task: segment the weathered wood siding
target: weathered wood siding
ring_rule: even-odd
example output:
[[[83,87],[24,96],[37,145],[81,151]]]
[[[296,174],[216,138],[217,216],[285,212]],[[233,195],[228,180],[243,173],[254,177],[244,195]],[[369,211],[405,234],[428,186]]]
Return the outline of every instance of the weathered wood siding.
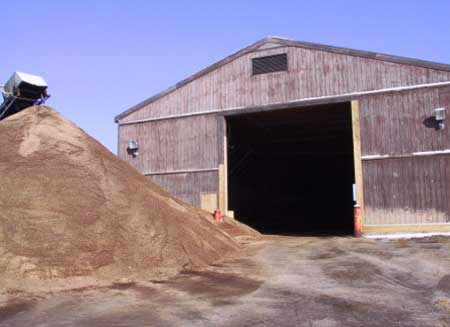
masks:
[[[185,118],[156,121],[133,125],[124,125],[119,127],[119,157],[128,158],[131,164],[144,173],[163,172],[182,170],[201,169],[218,168],[218,162],[217,118],[211,115],[204,115]],[[126,153],[127,140],[137,140],[139,145],[139,155],[135,158],[129,158]]]
[[[244,55],[225,65],[179,88],[121,119],[122,122],[211,110],[263,105],[313,97],[335,95],[352,92],[372,90],[393,87],[437,82],[450,80],[450,72],[424,68],[406,64],[401,64],[372,59],[334,53],[318,50],[295,47],[280,47],[272,49],[262,50]],[[288,56],[288,72],[282,72],[252,76],[251,58],[287,52]]]
[[[140,120],[207,111],[251,107],[303,99],[404,86],[450,81],[450,72],[416,66],[405,63],[396,63],[369,58],[291,46],[279,46],[274,48],[257,50],[242,56],[180,87],[120,119],[119,124]],[[448,155],[422,157],[412,156],[414,152],[432,151],[450,149],[450,127],[440,131],[425,126],[433,109],[442,106],[450,109],[450,89],[441,87],[360,97],[361,143],[363,156],[382,155],[407,156],[403,158],[363,161],[364,188],[366,223],[371,225],[441,222],[449,222],[450,176]],[[200,193],[219,193],[218,172],[213,170],[193,173],[172,173],[179,170],[213,169],[224,163],[223,150],[224,126],[214,114],[188,117],[119,126],[118,154],[144,173],[163,173],[151,176],[153,180],[178,197],[199,207]],[[288,71],[252,76],[251,58],[270,55],[288,53]],[[131,139],[138,140],[140,149],[138,157],[132,158],[126,154],[126,142]]]
[[[205,193],[217,193],[218,183],[218,172],[199,172],[195,173],[185,173],[179,174],[157,175],[149,177],[174,196],[195,206],[200,207],[200,194]]]
[[[218,136],[218,118],[212,115],[207,116],[198,116],[179,119],[163,120],[134,125],[119,126],[119,145],[118,152],[120,157],[127,160],[136,168],[145,174],[149,174],[150,178],[172,194],[181,199],[196,206],[200,206],[200,193],[217,193],[218,183],[218,172],[213,170],[218,168],[219,163],[223,162],[222,148],[219,143]],[[137,140],[139,145],[139,155],[134,158],[126,154],[127,140]],[[172,173],[181,170],[208,170],[212,171],[189,173]]]
[[[361,147],[363,156],[390,156],[390,158],[372,159],[363,160],[364,201],[365,205],[365,223],[371,225],[445,223],[450,222],[450,154],[443,154],[427,156],[420,155],[421,152],[438,151],[450,149],[450,129],[436,130],[433,124],[432,110],[441,107],[450,108],[450,88],[446,87],[382,94],[360,98]]]
[[[449,209],[450,199],[450,155],[432,157],[415,157],[367,161],[363,162],[365,210],[365,223],[371,225],[404,224],[450,223]]]

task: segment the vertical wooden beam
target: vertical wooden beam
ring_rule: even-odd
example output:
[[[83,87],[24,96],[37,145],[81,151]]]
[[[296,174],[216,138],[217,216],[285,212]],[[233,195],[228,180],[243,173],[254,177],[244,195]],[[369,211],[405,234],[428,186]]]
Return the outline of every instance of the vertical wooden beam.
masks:
[[[226,199],[227,195],[226,194],[226,172],[225,165],[223,164],[219,164],[219,194],[218,198],[219,206],[219,210],[224,214],[226,214],[227,210]]]
[[[354,166],[355,181],[356,189],[356,199],[361,209],[361,217],[362,225],[364,225],[364,202],[363,179],[362,165],[361,154],[361,146],[360,129],[359,106],[359,101],[354,99],[351,103],[352,129],[353,139]]]
[[[224,116],[219,115],[216,117],[217,121],[217,151],[218,151],[217,155],[218,159],[218,163],[216,164],[223,164],[225,159],[224,158],[224,144],[223,139],[226,134],[226,120]]]
[[[219,177],[218,194],[218,208],[223,214],[227,214],[228,208],[228,173],[227,150],[226,120],[225,116],[218,116],[218,152],[219,150],[218,156],[219,160],[218,165],[219,170],[218,173]]]
[[[226,130],[225,128],[225,131],[223,139],[224,145],[223,144],[224,154],[224,210],[225,208],[224,214],[227,214],[228,210],[228,153],[227,148],[228,150],[227,142],[228,142]],[[225,127],[226,128],[226,124]]]

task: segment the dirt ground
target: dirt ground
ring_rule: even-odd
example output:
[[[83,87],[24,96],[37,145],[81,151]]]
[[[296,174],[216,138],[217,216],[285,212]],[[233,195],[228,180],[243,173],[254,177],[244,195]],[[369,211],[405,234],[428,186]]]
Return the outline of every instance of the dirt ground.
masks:
[[[322,327],[347,326],[450,326],[450,238],[439,237],[407,240],[374,240],[339,237],[299,237],[265,236],[260,240],[247,243],[243,251],[218,263],[206,270],[182,273],[166,282],[150,282],[143,284],[123,283],[101,288],[90,288],[31,297],[24,301],[25,295],[20,294],[0,311],[0,326],[90,326],[94,327],[135,326],[295,326]]]

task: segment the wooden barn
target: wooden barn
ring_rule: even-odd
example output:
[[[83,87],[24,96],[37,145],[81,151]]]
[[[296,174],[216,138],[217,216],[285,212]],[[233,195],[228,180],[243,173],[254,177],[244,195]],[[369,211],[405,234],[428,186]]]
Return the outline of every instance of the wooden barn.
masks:
[[[301,42],[274,37],[266,37],[127,110],[115,118],[118,125],[118,155],[180,199],[210,211],[219,209],[260,230],[275,233],[353,233],[353,206],[356,201],[361,207],[364,233],[450,231],[450,128],[445,117],[450,105],[450,65],[344,48]]]

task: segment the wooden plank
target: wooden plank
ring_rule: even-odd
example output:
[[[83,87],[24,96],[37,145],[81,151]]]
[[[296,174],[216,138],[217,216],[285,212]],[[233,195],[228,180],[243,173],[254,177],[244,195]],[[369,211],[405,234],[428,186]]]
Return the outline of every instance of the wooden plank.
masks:
[[[144,172],[143,174],[147,176],[163,175],[178,174],[190,173],[207,172],[216,171],[219,169],[215,167],[213,168],[191,169],[177,170],[169,171],[171,170],[162,171]]]
[[[450,224],[406,224],[400,225],[381,225],[377,226],[373,225],[367,225],[363,226],[362,230],[364,234],[378,234],[401,233],[419,233],[438,232],[436,233],[443,232],[450,232]]]
[[[200,205],[201,209],[205,210],[211,213],[213,213],[217,208],[218,210],[218,197],[217,193],[200,193]]]
[[[225,165],[220,163],[219,168],[219,194],[218,198],[219,202],[219,209],[222,213],[226,213],[227,211],[227,193],[226,174]]]
[[[228,202],[228,138],[227,133],[224,133],[223,140],[223,146],[224,166],[224,173],[223,171],[224,177],[224,188],[223,193],[224,191],[224,213],[227,213],[229,209]]]
[[[359,109],[359,101],[354,99],[351,103],[352,130],[353,140],[354,165],[355,175],[355,181],[357,196],[357,202],[361,209],[361,217],[362,223],[364,226],[364,201],[363,178],[363,174],[361,156],[361,141],[360,132]]]
[[[222,138],[226,137],[226,119],[224,116],[218,115],[216,119],[217,119],[217,156],[218,160],[217,165],[220,164],[224,164],[225,160],[226,148]]]

